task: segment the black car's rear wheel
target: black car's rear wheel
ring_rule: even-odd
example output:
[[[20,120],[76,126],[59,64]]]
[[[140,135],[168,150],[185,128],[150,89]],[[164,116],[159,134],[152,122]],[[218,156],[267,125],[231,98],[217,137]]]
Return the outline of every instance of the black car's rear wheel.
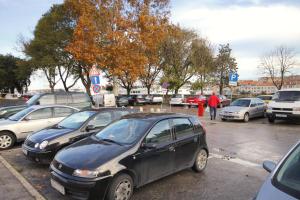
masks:
[[[8,149],[12,147],[13,146],[15,142],[15,138],[14,135],[8,132],[1,132],[0,135],[0,150]]]
[[[195,162],[193,166],[193,170],[197,172],[202,172],[206,167],[208,159],[208,154],[206,150],[204,149],[202,149],[197,153]]]
[[[108,192],[107,197],[108,200],[128,200],[131,198],[133,191],[133,181],[131,177],[129,175],[125,174],[121,174],[116,177],[113,180]]]

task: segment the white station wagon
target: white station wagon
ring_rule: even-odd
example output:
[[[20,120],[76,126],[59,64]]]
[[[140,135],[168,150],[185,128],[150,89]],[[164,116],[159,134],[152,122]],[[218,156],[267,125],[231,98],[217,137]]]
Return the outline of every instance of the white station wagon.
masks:
[[[79,109],[67,106],[54,105],[48,106],[43,106],[35,105],[37,106],[32,106],[21,111],[11,116],[7,119],[0,120],[0,150],[7,149],[11,148],[15,142],[23,141],[28,135],[32,133],[56,124],[66,117],[75,112],[79,111]]]

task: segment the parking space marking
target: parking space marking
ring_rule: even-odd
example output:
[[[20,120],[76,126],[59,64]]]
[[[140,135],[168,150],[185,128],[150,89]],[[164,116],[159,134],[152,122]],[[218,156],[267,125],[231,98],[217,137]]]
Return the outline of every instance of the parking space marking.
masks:
[[[16,177],[23,186],[35,199],[40,200],[46,200],[29,182],[18,172],[15,170],[13,166],[11,166],[0,154],[0,160],[5,167]]]
[[[242,165],[248,167],[261,168],[261,165],[256,163],[244,160],[237,158],[227,158],[226,156],[212,153],[210,153],[210,158],[216,158],[231,162]]]

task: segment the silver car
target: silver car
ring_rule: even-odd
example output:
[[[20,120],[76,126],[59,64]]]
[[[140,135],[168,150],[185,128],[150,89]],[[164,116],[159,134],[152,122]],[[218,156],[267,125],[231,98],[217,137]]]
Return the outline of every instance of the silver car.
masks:
[[[59,122],[67,116],[75,112],[79,111],[79,109],[67,106],[52,105],[50,106],[43,106],[35,105],[37,106],[32,106],[21,111],[11,116],[7,119],[0,120],[0,150],[11,148],[15,142],[19,141],[23,141],[28,135],[32,133],[53,125]]]
[[[234,101],[230,104],[230,106],[223,108],[219,114],[222,120],[223,121],[224,121],[228,119],[233,120],[242,120],[246,122],[248,122],[250,118],[261,117],[265,116],[266,104],[261,99],[255,98],[242,98]]]
[[[299,141],[277,165],[270,161],[265,161],[263,164],[264,169],[271,173],[267,179],[262,186],[260,190],[255,199],[258,200],[293,200],[300,199],[300,143]]]

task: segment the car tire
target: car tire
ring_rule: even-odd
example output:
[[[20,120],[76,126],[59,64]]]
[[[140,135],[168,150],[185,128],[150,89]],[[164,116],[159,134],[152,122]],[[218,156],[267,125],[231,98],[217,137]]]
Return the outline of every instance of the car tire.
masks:
[[[224,118],[221,118],[222,121],[228,121]]]
[[[246,122],[250,121],[249,120],[249,113],[245,113],[243,121]]]
[[[14,144],[16,140],[15,136],[11,133],[6,131],[5,132],[1,132],[0,135],[0,150],[3,150],[11,148]]]
[[[113,200],[117,199],[128,200],[130,199],[133,193],[133,179],[127,174],[120,174],[114,178],[109,188],[107,196],[107,200]],[[117,198],[118,196],[115,195],[120,195],[119,198]]]
[[[204,149],[202,149],[197,153],[196,158],[194,164],[192,168],[194,171],[198,173],[203,172],[206,167],[208,159],[208,154],[206,150]]]
[[[275,118],[274,117],[270,117],[269,115],[268,119],[269,123],[274,123],[275,122]]]

